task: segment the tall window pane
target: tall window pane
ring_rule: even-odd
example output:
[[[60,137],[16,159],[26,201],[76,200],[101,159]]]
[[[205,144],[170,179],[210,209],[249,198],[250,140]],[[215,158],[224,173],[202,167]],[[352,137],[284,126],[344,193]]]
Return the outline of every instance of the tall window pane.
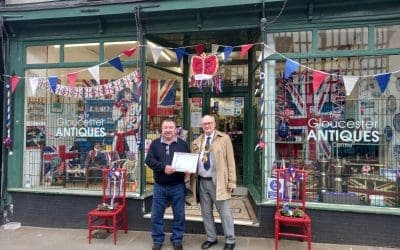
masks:
[[[325,51],[348,50],[359,50],[368,48],[368,27],[361,27],[357,28],[334,29],[326,30],[318,30],[318,50]]]
[[[99,43],[81,43],[77,44],[65,44],[64,47],[64,61],[67,62],[83,62],[87,61],[91,62],[100,60],[99,59]]]
[[[392,48],[400,48],[400,25],[392,25],[394,26],[389,26],[375,27],[375,47],[379,49]]]
[[[60,46],[58,45],[43,45],[41,46],[30,46],[26,48],[26,63],[29,64],[39,64],[54,63],[58,63],[60,60]]]

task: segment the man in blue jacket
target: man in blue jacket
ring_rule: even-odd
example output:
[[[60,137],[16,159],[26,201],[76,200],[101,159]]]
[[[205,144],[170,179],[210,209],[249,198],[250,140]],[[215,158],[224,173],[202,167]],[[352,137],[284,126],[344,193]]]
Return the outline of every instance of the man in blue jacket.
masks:
[[[163,120],[161,127],[161,137],[154,140],[151,144],[146,159],[145,163],[153,170],[155,183],[153,187],[152,213],[151,216],[152,228],[153,250],[161,249],[163,243],[165,238],[164,227],[164,214],[168,201],[172,203],[173,217],[171,242],[175,250],[183,249],[182,243],[185,227],[185,210],[184,212],[186,190],[184,181],[185,173],[181,172],[175,172],[175,168],[171,165],[173,158],[175,152],[189,152],[189,148],[186,142],[176,136],[176,123],[172,120]]]

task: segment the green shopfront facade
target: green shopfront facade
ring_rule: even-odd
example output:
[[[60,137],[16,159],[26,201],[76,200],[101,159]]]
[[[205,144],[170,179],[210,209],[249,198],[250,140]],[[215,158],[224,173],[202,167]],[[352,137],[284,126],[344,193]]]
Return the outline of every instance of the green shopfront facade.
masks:
[[[400,123],[399,119],[400,77],[400,4],[395,1],[348,1],[332,4],[319,1],[222,1],[99,1],[83,3],[60,1],[22,5],[7,4],[0,10],[4,23],[3,45],[6,49],[6,70],[3,80],[7,83],[11,75],[19,76],[19,81],[12,96],[12,148],[3,147],[3,160],[7,181],[2,180],[2,188],[8,190],[2,198],[2,208],[7,212],[12,204],[14,212],[7,217],[24,225],[59,227],[86,228],[87,212],[100,201],[98,178],[87,157],[97,142],[101,144],[104,158],[100,165],[109,166],[119,161],[107,158],[117,151],[122,163],[130,172],[128,195],[129,229],[134,230],[150,230],[150,220],[143,216],[151,211],[152,175],[143,162],[147,144],[158,135],[160,122],[166,117],[173,117],[185,131],[189,142],[200,133],[197,117],[212,112],[217,118],[218,128],[230,134],[234,143],[240,186],[246,190],[258,220],[256,226],[237,225],[237,234],[273,238],[273,215],[275,206],[269,186],[275,168],[284,164],[307,169],[311,176],[307,189],[307,208],[312,219],[313,241],[399,247],[398,228],[400,211],[399,150]],[[219,66],[214,75],[223,79],[223,86],[215,79],[207,83],[194,81],[191,60],[199,48],[209,56],[215,51]],[[159,105],[160,86],[169,86],[175,95],[173,104]],[[130,124],[126,112],[119,105],[126,87],[130,89]],[[203,233],[200,222],[187,221],[187,233]],[[125,150],[115,150],[119,135],[125,136]],[[323,82],[315,82],[318,72],[324,76]],[[121,126],[118,120],[123,114],[125,123]],[[2,133],[6,136],[9,129],[5,127]],[[77,76],[71,86],[71,75]],[[121,62],[122,73],[115,61]],[[256,147],[262,141],[266,147]],[[242,49],[250,44],[249,51]]]

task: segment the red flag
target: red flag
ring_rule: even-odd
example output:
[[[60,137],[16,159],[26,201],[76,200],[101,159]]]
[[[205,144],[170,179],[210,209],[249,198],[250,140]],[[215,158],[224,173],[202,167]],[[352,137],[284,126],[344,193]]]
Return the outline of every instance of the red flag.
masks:
[[[70,72],[72,73],[68,73],[67,76],[67,77],[69,84],[70,87],[75,87],[77,75],[77,72]]]
[[[131,57],[134,53],[135,54],[137,47],[136,47],[123,51],[123,54],[127,56],[127,57]]]
[[[196,53],[197,55],[201,55],[203,53],[204,49],[204,44],[199,44],[195,46]]]
[[[254,44],[244,44],[246,45],[242,45],[241,48],[240,57],[243,57]]]
[[[313,70],[313,85],[312,83],[314,93],[316,93],[319,88],[325,79],[325,77],[329,74],[321,71]]]
[[[18,83],[19,83],[20,79],[20,77],[16,76],[12,76],[10,80],[11,90],[11,91],[13,94],[15,90]]]

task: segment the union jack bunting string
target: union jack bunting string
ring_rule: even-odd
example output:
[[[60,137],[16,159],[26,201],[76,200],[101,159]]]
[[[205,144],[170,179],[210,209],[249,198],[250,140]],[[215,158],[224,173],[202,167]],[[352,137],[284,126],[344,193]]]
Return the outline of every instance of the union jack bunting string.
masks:
[[[107,63],[124,73],[120,58],[122,56],[130,57],[134,55],[139,47],[143,46],[145,47],[150,46],[154,62],[157,63],[158,58],[164,50],[168,50],[176,54],[176,58],[179,62],[182,59],[183,55],[194,56],[204,52],[205,44],[196,44],[196,45],[174,48],[158,46],[157,49],[153,49],[152,45],[137,45],[134,47],[124,51],[117,56],[109,60],[94,66],[74,72],[70,72],[66,74],[58,76],[47,76],[47,77],[51,83],[52,93],[56,92],[57,83],[59,78],[67,76],[69,87],[75,87],[75,83],[78,73],[85,71],[88,71],[94,78],[93,84],[98,84],[102,85],[100,78],[100,66]],[[241,57],[245,56],[254,45],[261,45],[264,56],[264,60],[275,54],[286,60],[285,70],[285,78],[291,77],[291,74],[296,72],[301,67],[313,72],[313,84],[314,92],[316,92],[322,84],[327,76],[331,75],[330,73],[310,68],[295,61],[274,50],[264,43],[255,43],[249,44],[234,46],[211,44],[211,55],[215,57],[220,54],[224,55],[223,63],[226,63],[234,49],[240,49],[240,55]],[[382,93],[384,93],[387,87],[391,74],[394,73],[400,72],[400,69],[392,72],[381,73],[374,75],[350,76],[342,75],[346,88],[346,92],[351,92],[356,82],[361,78],[374,77]],[[39,76],[30,77],[14,76],[18,78],[28,78],[34,93],[35,93],[36,83],[37,83],[36,78],[44,78]],[[88,91],[92,90],[92,92],[87,93],[86,96],[98,95],[99,94],[92,89],[88,89]],[[8,75],[4,75],[2,76],[11,78],[12,76]],[[195,51],[195,54],[190,54],[189,51]]]

